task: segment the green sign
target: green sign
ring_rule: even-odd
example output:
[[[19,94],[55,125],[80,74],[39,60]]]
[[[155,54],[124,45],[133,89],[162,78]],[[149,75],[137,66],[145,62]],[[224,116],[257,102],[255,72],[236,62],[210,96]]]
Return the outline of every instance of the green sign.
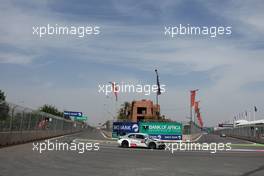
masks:
[[[80,117],[75,117],[75,120],[78,121],[86,121],[87,120],[87,116],[82,116]]]
[[[155,135],[155,134],[160,135],[181,135],[182,133],[182,125],[181,123],[173,122],[141,122],[140,125],[140,132],[143,133]]]

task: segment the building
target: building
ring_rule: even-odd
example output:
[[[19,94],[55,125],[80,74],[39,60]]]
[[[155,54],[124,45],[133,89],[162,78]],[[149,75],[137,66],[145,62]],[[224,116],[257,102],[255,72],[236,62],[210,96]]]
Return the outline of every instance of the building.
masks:
[[[137,101],[133,101],[131,105],[131,110],[130,115],[129,117],[130,121],[135,122],[145,120],[160,120],[160,106],[155,104],[150,100],[148,100],[142,99],[144,100]]]

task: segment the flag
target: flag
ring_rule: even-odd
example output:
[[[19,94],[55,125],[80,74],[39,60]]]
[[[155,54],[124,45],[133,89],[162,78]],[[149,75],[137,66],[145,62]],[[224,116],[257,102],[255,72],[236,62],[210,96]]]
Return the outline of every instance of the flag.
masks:
[[[194,104],[194,109],[196,113],[199,111],[199,101],[196,101]]]
[[[112,84],[112,90],[116,98],[116,102],[118,99],[118,94],[117,96],[118,89],[115,82],[108,82]]]
[[[200,111],[198,109],[197,116],[197,117],[199,124],[200,127],[203,127],[203,122]]]
[[[258,110],[256,106],[254,106],[254,111],[257,112]]]
[[[157,79],[156,77],[157,81],[157,87],[158,85],[157,95],[160,95],[161,93],[160,85],[158,73],[156,68],[155,72],[156,72]]]
[[[195,101],[196,91],[199,91],[197,90],[192,90],[190,91],[191,93],[191,107],[194,107],[195,103]]]

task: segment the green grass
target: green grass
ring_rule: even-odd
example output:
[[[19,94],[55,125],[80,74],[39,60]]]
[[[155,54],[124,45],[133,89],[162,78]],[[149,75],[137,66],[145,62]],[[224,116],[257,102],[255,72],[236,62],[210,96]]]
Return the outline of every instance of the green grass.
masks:
[[[264,147],[264,144],[254,143],[250,144],[231,144],[231,146],[238,146],[251,147],[253,146],[258,147]]]

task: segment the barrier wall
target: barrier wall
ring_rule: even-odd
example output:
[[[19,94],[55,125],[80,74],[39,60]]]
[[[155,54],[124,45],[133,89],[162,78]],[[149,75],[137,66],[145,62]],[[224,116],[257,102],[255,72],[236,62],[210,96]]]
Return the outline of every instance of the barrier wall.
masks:
[[[190,132],[191,130],[190,139],[191,142],[197,140],[202,134],[202,130],[196,123],[192,122],[191,123],[191,128]]]
[[[144,133],[161,140],[171,141],[182,140],[182,123],[175,122],[157,121],[151,121],[146,121],[133,122],[125,121],[121,121],[113,122],[112,138],[117,138],[126,134],[131,133]]]
[[[258,143],[264,143],[264,126],[262,123],[261,125],[243,126],[232,128],[222,129],[215,131],[214,132],[214,133],[219,135],[222,133],[226,134],[226,136],[242,139]]]
[[[44,139],[77,132],[79,132],[85,127],[82,123],[69,120],[49,114],[37,111],[17,105],[8,103],[0,104],[0,146],[4,146],[32,141],[37,140]]]
[[[191,142],[197,140],[202,134],[202,130],[198,125],[193,122],[189,122],[183,126],[183,141],[189,141]]]

